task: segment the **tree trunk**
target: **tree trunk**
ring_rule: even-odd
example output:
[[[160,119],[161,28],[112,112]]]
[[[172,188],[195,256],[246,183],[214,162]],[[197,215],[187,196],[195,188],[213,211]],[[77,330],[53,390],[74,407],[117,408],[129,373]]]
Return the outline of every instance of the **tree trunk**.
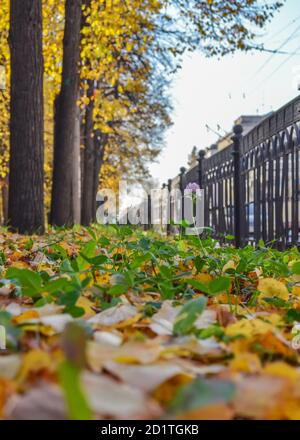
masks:
[[[87,96],[90,100],[86,108],[85,114],[84,135],[83,172],[81,203],[81,223],[88,226],[91,222],[93,217],[93,186],[94,177],[93,172],[94,166],[94,156],[93,121],[94,102],[92,99],[94,91],[94,84],[92,80],[88,80],[88,85]]]
[[[56,107],[55,124],[54,155],[52,196],[50,220],[51,223],[60,226],[71,226],[74,222],[75,218],[74,207],[74,179],[75,133],[79,84],[80,37],[81,17],[82,0],[66,0],[65,13],[65,24],[63,44],[63,67],[61,88]]]
[[[3,224],[7,224],[8,222],[8,176],[6,176],[5,180],[3,183],[1,191],[2,191],[2,214]]]
[[[44,232],[44,198],[43,194],[44,174],[43,107],[43,66],[42,43],[42,0],[10,0],[10,37],[11,61],[10,142],[10,160],[8,221],[11,228],[22,233]]]
[[[108,134],[104,134],[96,131],[94,138],[94,155],[93,178],[93,193],[92,200],[93,204],[92,209],[92,221],[96,221],[96,212],[97,208],[96,199],[97,194],[99,185],[99,180],[101,168],[103,161],[105,150],[106,145],[108,141]]]
[[[80,162],[81,158],[80,147],[80,129],[81,123],[80,110],[77,106],[77,112],[75,122],[74,150],[73,173],[73,203],[74,221],[76,224],[80,224],[81,214],[81,166]]]

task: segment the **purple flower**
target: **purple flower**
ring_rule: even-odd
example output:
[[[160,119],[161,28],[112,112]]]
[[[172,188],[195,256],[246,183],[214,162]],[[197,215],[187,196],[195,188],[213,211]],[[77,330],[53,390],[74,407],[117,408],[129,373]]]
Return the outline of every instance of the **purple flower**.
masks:
[[[186,186],[186,190],[191,192],[195,192],[200,189],[200,187],[196,182],[192,182],[190,183]]]

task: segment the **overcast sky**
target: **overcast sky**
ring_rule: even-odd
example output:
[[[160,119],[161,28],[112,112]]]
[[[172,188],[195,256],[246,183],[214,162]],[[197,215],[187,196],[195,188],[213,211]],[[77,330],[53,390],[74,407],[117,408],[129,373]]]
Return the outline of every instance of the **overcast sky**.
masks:
[[[198,148],[204,148],[215,142],[218,138],[216,134],[206,128],[207,123],[214,131],[219,131],[221,135],[232,128],[234,120],[241,115],[252,114],[265,114],[280,107],[300,93],[297,89],[297,83],[300,83],[300,17],[299,0],[286,0],[285,4],[261,33],[261,37],[257,39],[257,43],[264,43],[267,49],[277,49],[282,45],[281,50],[289,53],[284,55],[263,53],[254,51],[246,54],[240,52],[219,59],[215,58],[208,59],[197,53],[191,54],[185,57],[182,69],[175,76],[172,91],[174,107],[173,119],[174,124],[168,131],[166,135],[166,145],[157,163],[150,166],[151,175],[161,183],[178,174],[179,168],[186,165],[188,155],[195,144]]]

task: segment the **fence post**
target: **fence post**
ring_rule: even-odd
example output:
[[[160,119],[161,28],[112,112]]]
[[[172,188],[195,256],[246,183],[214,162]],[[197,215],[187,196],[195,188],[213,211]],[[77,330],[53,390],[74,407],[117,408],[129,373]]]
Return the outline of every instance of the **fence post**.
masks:
[[[172,183],[172,179],[168,179],[168,185],[167,183],[168,193],[168,206],[167,223],[167,235],[170,235],[171,229],[171,197]]]
[[[233,178],[234,196],[234,227],[235,243],[236,247],[240,247],[242,243],[241,231],[242,229],[242,218],[241,213],[242,209],[241,190],[241,185],[242,181],[241,176],[240,162],[241,152],[241,147],[243,127],[240,125],[235,125],[233,128],[234,135],[232,136],[233,144],[233,150],[232,154],[233,156],[234,174]]]
[[[205,150],[199,150],[198,155],[198,159],[197,157],[198,163],[198,183],[199,187],[203,192],[202,197],[203,197],[204,221],[204,225],[202,226],[206,225],[206,213],[205,198],[204,179],[204,171],[203,166],[205,158],[206,152]]]
[[[163,232],[164,228],[163,219],[164,221],[164,208],[163,204],[165,200],[164,195],[164,193],[167,187],[167,184],[163,182],[161,190],[160,203],[160,222],[161,232]]]
[[[147,226],[147,230],[150,230],[151,228],[151,208],[152,210],[151,203],[151,194],[148,194],[147,199],[147,218],[148,222]]]
[[[181,211],[182,217],[181,219],[183,222],[184,218],[184,175],[186,171],[186,169],[185,167],[181,167],[180,169],[179,178],[179,185],[181,193]],[[181,225],[180,230],[182,234],[184,229]]]
[[[203,187],[203,161],[205,157],[206,152],[204,151],[206,150],[199,150],[198,155],[198,160],[197,158],[198,164],[198,183],[201,190]]]

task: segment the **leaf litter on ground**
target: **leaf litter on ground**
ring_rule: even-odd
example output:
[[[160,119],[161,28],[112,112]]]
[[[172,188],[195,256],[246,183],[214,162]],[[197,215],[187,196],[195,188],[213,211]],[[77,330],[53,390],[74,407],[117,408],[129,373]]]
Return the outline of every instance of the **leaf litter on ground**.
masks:
[[[128,227],[100,227],[82,228],[77,226],[72,229],[51,230],[43,236],[26,237],[0,229],[0,324],[5,330],[6,348],[0,351],[0,417],[4,419],[154,419],[158,418],[215,419],[300,419],[300,378],[299,359],[300,337],[300,256],[297,248],[281,252],[262,243],[255,249],[250,246],[235,250],[230,241],[221,245],[210,237],[177,236],[169,237]]]

